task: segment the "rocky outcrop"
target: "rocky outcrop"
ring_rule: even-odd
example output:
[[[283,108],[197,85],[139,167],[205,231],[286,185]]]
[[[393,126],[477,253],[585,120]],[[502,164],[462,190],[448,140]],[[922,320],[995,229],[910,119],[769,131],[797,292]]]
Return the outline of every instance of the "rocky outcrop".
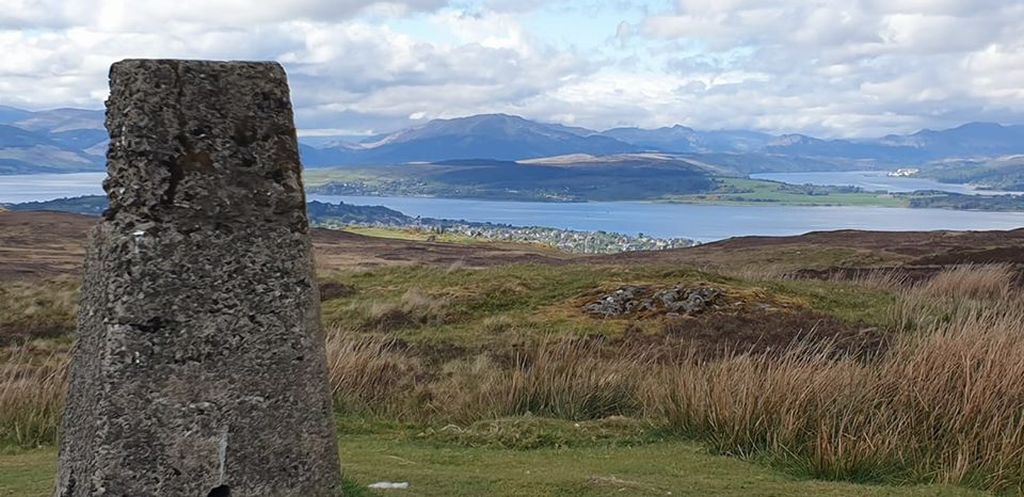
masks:
[[[677,285],[672,287],[660,289],[644,286],[625,286],[603,295],[583,307],[584,312],[594,316],[607,318],[634,315],[648,316],[653,315],[663,315],[669,317],[698,314],[721,303],[723,295],[720,290],[705,286],[691,287]]]

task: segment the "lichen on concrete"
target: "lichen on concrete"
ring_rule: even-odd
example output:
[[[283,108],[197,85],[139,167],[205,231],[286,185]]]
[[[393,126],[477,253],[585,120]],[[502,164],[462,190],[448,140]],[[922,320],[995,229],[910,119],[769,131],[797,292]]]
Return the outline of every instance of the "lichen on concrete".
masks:
[[[316,497],[338,495],[339,466],[311,246],[291,104],[284,70],[276,63],[153,60],[125,60],[112,66],[106,124],[111,136],[105,185],[111,206],[91,235],[83,282],[79,328],[63,429],[56,497],[207,497],[211,496]]]

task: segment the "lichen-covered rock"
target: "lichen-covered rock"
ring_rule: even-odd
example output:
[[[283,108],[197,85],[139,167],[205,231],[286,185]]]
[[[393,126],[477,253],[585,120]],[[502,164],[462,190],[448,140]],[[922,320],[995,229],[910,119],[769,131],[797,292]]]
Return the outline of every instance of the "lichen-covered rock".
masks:
[[[600,317],[617,317],[631,315],[654,315],[677,316],[698,314],[715,305],[723,295],[719,290],[707,287],[698,287],[690,288],[680,285],[663,289],[640,286],[624,286],[600,297],[595,301],[584,305],[583,312]]]
[[[311,247],[290,98],[285,73],[278,64],[129,59],[112,66],[106,123],[111,136],[106,187],[111,206],[91,235],[83,284],[79,326],[61,445],[56,497],[223,497],[228,496],[321,497],[338,495],[339,467]]]

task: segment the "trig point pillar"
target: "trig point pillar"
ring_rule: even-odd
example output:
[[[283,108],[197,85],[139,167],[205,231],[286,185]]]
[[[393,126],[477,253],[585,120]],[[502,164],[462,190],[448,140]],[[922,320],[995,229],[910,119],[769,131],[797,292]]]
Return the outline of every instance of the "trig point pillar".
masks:
[[[157,60],[127,60],[112,65],[106,125],[110,135],[106,189],[111,206],[91,235],[82,290],[78,334],[62,435],[56,497],[336,497],[340,475],[311,246],[292,111],[285,71],[276,63]]]

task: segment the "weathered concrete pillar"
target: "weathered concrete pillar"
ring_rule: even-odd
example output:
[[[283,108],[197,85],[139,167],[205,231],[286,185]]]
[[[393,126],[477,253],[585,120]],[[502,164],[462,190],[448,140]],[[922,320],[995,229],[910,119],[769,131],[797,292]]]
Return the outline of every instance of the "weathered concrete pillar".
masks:
[[[57,497],[166,497],[316,497],[338,495],[339,468],[311,248],[289,92],[283,68],[273,63],[154,60],[125,60],[112,66],[106,125],[111,135],[106,186],[111,206],[91,236],[83,286],[78,333],[61,444]]]

